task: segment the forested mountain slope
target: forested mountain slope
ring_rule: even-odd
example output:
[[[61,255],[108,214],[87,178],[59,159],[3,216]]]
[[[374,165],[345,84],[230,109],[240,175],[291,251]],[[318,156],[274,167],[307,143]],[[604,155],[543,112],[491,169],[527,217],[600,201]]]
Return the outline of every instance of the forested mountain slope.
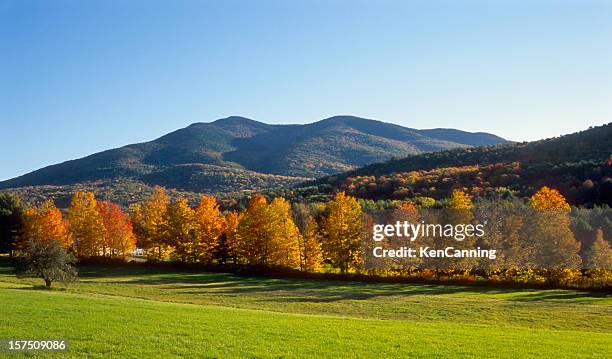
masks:
[[[234,116],[207,123],[195,123],[149,142],[133,144],[43,168],[13,179],[0,182],[0,189],[43,186],[68,186],[87,183],[119,183],[127,181],[145,186],[161,185],[184,191],[218,193],[296,184],[305,180],[348,170],[385,159],[419,153],[486,144],[505,143],[504,139],[487,133],[472,133],[449,129],[417,130],[383,122],[348,116],[337,116],[306,125],[271,125],[241,117]]]
[[[403,199],[421,197],[443,198],[448,196],[453,189],[464,189],[477,196],[484,196],[496,192],[507,192],[520,196],[528,196],[544,185],[558,188],[574,204],[612,204],[612,123],[572,134],[540,141],[471,148],[463,148],[415,155],[373,164],[340,174],[325,177],[301,186],[322,194],[327,194],[341,190],[362,198],[377,199]]]

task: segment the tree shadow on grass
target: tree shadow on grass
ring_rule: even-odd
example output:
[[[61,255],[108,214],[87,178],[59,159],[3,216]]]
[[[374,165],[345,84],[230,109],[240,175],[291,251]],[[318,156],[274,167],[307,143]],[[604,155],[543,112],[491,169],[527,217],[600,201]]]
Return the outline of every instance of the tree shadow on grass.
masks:
[[[566,301],[568,300],[576,302],[580,302],[581,299],[587,300],[591,303],[593,303],[593,299],[599,299],[603,300],[612,298],[612,295],[604,293],[590,293],[586,294],[581,292],[567,291],[548,290],[548,291],[543,290],[531,293],[525,294],[515,298],[511,298],[512,301],[525,302],[559,301]]]
[[[33,291],[41,291],[50,292],[59,291],[61,292],[66,291],[67,288],[63,287],[48,287],[44,285],[33,285],[31,286],[23,286],[11,288],[11,289],[15,289]]]
[[[83,278],[97,278],[120,277],[125,277],[149,275],[159,275],[168,274],[168,269],[158,268],[125,267],[112,267],[90,266],[79,266],[79,276]],[[194,272],[182,271],[177,271],[177,274],[189,274]]]
[[[254,295],[273,300],[301,302],[330,302],[348,300],[367,300],[378,297],[395,297],[450,295],[455,294],[477,295],[482,294],[491,295],[508,293],[508,289],[492,288],[423,284],[404,284],[370,283],[339,281],[320,281],[300,279],[285,280],[281,279],[266,279],[246,277],[229,274],[221,276],[217,274],[203,274],[184,277],[179,276],[144,278],[133,279],[122,282],[123,284],[160,286],[161,290],[177,291],[182,294],[197,295],[215,294],[236,296],[243,295]],[[520,290],[512,289],[513,292],[529,292],[533,290]]]
[[[550,302],[567,300],[578,304],[582,299],[592,303],[594,299],[602,299],[610,298],[610,294],[556,290],[509,288],[435,284],[376,283],[338,280],[326,280],[295,278],[288,279],[268,277],[261,275],[250,275],[216,272],[204,272],[200,270],[120,266],[116,267],[82,266],[79,271],[80,277],[90,283],[109,283],[108,280],[95,280],[100,279],[118,278],[118,282],[110,282],[115,285],[127,285],[158,286],[162,290],[178,291],[182,294],[196,295],[200,294],[243,295],[247,294],[265,296],[272,300],[280,300],[300,302],[330,302],[346,300],[366,300],[378,297],[407,296],[468,295],[485,295],[514,294],[503,298],[508,301],[527,302]]]

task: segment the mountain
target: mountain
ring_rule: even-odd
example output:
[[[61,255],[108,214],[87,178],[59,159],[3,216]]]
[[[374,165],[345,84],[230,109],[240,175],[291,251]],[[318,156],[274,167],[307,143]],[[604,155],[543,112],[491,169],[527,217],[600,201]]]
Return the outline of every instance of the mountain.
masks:
[[[0,189],[49,185],[62,186],[96,182],[115,183],[122,180],[141,183],[146,186],[161,185],[183,191],[221,193],[299,183],[305,180],[349,170],[368,164],[406,155],[457,148],[505,143],[505,139],[486,133],[472,133],[450,129],[417,130],[379,121],[350,116],[336,116],[305,125],[272,125],[237,116],[233,116],[208,123],[196,123],[165,135],[152,141],[130,145],[97,153],[86,157],[46,167],[0,183]]]
[[[369,199],[408,199],[422,197],[447,198],[454,189],[466,189],[476,196],[484,196],[494,193],[510,193],[520,196],[529,196],[544,185],[558,189],[574,204],[612,204],[612,123],[572,134],[538,141],[471,148],[462,148],[414,155],[369,165],[347,172],[324,177],[299,186],[296,190],[315,196],[330,194],[336,191],[345,191],[354,196]],[[451,131],[445,133],[445,138],[458,141],[457,135]]]

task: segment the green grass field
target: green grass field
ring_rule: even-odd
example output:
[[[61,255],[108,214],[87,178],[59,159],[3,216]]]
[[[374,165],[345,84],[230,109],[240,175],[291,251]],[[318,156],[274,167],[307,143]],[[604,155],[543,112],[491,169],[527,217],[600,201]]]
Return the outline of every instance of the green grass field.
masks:
[[[507,290],[472,287],[427,285],[385,284],[243,277],[229,274],[144,269],[131,267],[109,269],[94,267],[81,268],[81,280],[64,290],[37,290],[32,287],[43,283],[39,280],[16,279],[7,266],[0,266],[0,339],[19,338],[66,338],[69,342],[69,351],[55,354],[59,357],[266,357],[528,357],[608,358],[612,345],[612,296],[564,290]],[[13,358],[18,355],[1,353]]]

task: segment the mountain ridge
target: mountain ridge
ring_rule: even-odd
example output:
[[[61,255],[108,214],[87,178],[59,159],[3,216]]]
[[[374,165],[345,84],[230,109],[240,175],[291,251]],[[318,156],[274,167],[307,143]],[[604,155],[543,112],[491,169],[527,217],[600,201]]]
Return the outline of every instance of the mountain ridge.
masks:
[[[344,115],[330,117],[316,122],[305,124],[269,124],[240,116],[231,116],[210,122],[197,122],[168,133],[150,141],[126,145],[45,167],[5,181],[0,182],[0,189],[45,185],[67,185],[89,181],[112,180],[122,178],[136,179],[149,185],[160,184],[183,190],[203,192],[228,191],[233,187],[216,188],[212,180],[206,176],[209,169],[213,168],[216,176],[222,176],[223,168],[227,169],[227,176],[238,176],[241,170],[246,177],[259,173],[265,178],[274,178],[274,185],[278,185],[284,177],[287,184],[341,172],[394,157],[433,151],[508,142],[502,138],[488,133],[475,133],[451,129],[420,130],[380,121]],[[250,186],[247,179],[234,190],[257,189],[266,185],[264,180],[254,186]]]

